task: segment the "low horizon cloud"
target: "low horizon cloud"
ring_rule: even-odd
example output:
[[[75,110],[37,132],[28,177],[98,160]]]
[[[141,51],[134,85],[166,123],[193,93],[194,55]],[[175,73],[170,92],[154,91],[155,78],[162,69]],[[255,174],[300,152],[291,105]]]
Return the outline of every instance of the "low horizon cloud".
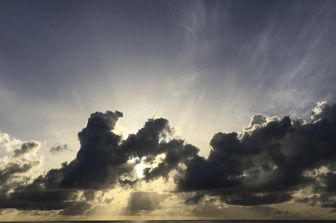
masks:
[[[40,165],[42,159],[37,153],[42,143],[34,141],[22,141],[14,138],[5,133],[0,133],[0,209],[56,211],[62,215],[80,215],[90,212],[99,203],[105,203],[97,194],[116,188],[131,191],[126,207],[129,213],[150,212],[161,208],[161,203],[173,195],[184,196],[184,206],[204,205],[203,201],[226,206],[257,206],[279,204],[286,202],[302,203],[316,207],[336,209],[336,137],[336,104],[330,105],[326,102],[320,102],[313,108],[310,120],[273,117],[269,117],[259,114],[252,117],[249,125],[240,132],[225,133],[221,132],[215,133],[210,141],[211,149],[208,157],[200,156],[198,148],[174,136],[174,132],[167,119],[162,118],[148,119],[142,128],[124,139],[113,132],[117,121],[124,115],[118,111],[96,112],[90,115],[86,126],[77,134],[81,145],[74,160],[68,163],[63,163],[62,167],[50,169],[46,174],[32,175],[32,171]],[[155,191],[143,191],[140,186],[160,180],[174,183],[174,189],[165,194]],[[49,149],[52,154],[69,148],[65,145]],[[141,164],[141,173],[137,170]]]

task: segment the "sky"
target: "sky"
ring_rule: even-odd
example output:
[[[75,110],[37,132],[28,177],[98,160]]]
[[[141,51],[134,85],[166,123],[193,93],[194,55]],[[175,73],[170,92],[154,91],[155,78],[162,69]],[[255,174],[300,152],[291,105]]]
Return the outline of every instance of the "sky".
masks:
[[[0,217],[5,220],[36,219],[56,220],[73,219],[321,219],[336,219],[336,104],[336,43],[336,2],[331,0],[189,0],[94,0],[2,0],[0,5]]]

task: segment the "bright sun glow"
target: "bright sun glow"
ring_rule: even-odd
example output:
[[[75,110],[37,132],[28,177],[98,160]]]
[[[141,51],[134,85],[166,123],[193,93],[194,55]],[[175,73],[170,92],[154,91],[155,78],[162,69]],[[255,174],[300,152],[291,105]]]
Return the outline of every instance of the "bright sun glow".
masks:
[[[136,163],[135,167],[134,167],[136,174],[138,178],[143,178],[143,171],[145,167],[145,165],[144,161],[146,158],[147,157],[142,157],[141,159],[137,157],[133,157],[135,158],[130,159],[128,162],[132,164]]]
[[[144,156],[140,161],[135,167],[135,170],[138,178],[143,178],[144,162],[144,158],[145,160]]]

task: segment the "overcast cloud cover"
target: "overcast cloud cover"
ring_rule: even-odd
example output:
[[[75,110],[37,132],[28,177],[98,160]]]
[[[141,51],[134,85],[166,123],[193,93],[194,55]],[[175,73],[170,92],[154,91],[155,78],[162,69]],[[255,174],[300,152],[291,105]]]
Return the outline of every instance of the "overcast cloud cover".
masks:
[[[128,219],[133,217],[164,218],[289,218],[335,218],[336,198],[336,105],[335,84],[336,52],[335,39],[336,3],[332,1],[288,0],[160,1],[92,1],[6,0],[0,2],[0,163],[0,215],[8,219],[99,219]]]

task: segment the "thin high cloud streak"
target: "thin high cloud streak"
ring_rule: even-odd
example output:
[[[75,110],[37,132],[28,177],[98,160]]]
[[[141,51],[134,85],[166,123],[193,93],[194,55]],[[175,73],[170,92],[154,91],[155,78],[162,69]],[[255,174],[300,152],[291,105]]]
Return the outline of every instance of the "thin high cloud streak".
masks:
[[[237,130],[254,113],[301,115],[320,100],[335,101],[334,87],[335,79],[335,23],[335,1],[271,1],[265,1],[177,1],[172,3],[164,1],[101,1],[97,2],[87,1],[27,1],[21,2],[1,1],[0,28],[7,31],[0,36],[0,101],[2,105],[0,120],[4,129],[13,134],[50,141],[64,137],[77,130],[86,118],[83,114],[115,107],[121,108],[126,113],[142,106],[144,113],[138,120],[153,116],[153,109],[174,123],[185,123],[184,130],[197,121],[207,128],[209,134],[225,125],[226,130]],[[65,143],[73,147],[74,138],[69,138]],[[202,116],[205,107],[210,116]],[[76,117],[66,121],[61,121],[67,117]],[[181,112],[180,106],[189,106]],[[185,79],[190,80],[187,84],[181,84]],[[131,130],[139,129],[140,123]],[[186,105],[185,101],[196,102]],[[135,100],[124,100],[130,97]],[[193,136],[183,136],[189,139]],[[139,86],[144,90],[138,91]]]
[[[336,33],[333,27],[335,16],[335,4],[331,1],[323,1],[316,5],[314,1],[259,1],[260,5],[250,1],[227,1],[207,3],[201,1],[197,1],[185,6],[184,16],[178,22],[182,27],[186,27],[185,60],[199,76],[197,87],[206,93],[211,102],[218,102],[225,101],[233,105],[221,108],[223,112],[232,114],[228,110],[232,107],[244,111],[255,111],[260,110],[260,104],[265,113],[279,112],[284,115],[289,113],[295,116],[301,115],[317,100],[323,99],[334,101],[336,96],[332,93],[335,67],[335,47],[333,43]],[[211,90],[204,86],[204,81],[212,86]]]
[[[64,215],[76,215],[84,213],[94,207],[93,201],[95,192],[118,187],[126,189],[133,188],[135,192],[131,195],[126,209],[131,213],[160,209],[160,200],[164,200],[166,195],[136,191],[138,182],[151,182],[158,178],[174,179],[177,188],[172,193],[192,192],[197,194],[186,199],[186,205],[195,205],[206,197],[215,197],[220,199],[223,204],[231,205],[250,206],[269,204],[276,204],[288,201],[303,202],[310,205],[331,208],[335,208],[336,150],[336,104],[330,105],[325,102],[320,102],[314,107],[310,120],[270,117],[259,115],[253,116],[249,125],[241,132],[224,133],[220,132],[215,134],[210,142],[212,149],[207,158],[198,155],[199,149],[174,136],[167,119],[149,119],[136,134],[131,134],[124,140],[113,132],[116,122],[124,115],[120,112],[98,112],[91,114],[86,126],[78,134],[80,148],[75,159],[69,163],[64,163],[61,168],[51,170],[33,180],[18,177],[38,164],[35,155],[40,143],[10,140],[8,135],[4,134],[2,138],[5,145],[15,145],[7,148],[8,154],[3,160],[12,160],[1,168],[0,209],[12,208],[20,210],[57,210]],[[136,174],[135,167],[140,160],[148,167],[143,169],[143,177]],[[141,201],[145,202],[145,206],[139,207]],[[19,159],[25,155],[26,159]]]

